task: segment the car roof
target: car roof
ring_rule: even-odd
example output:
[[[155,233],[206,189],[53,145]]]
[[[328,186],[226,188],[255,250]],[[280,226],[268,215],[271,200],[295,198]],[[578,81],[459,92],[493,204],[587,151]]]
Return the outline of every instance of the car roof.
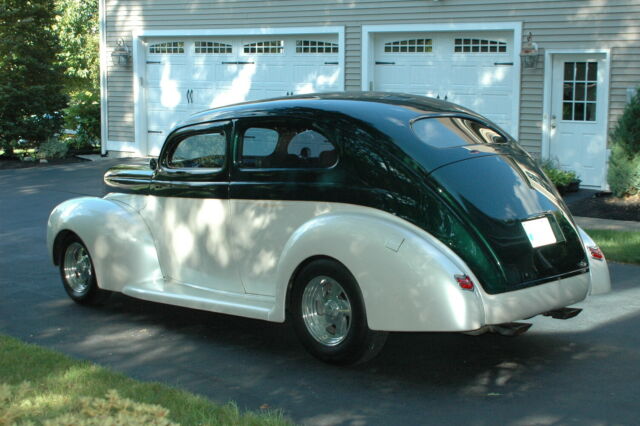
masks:
[[[313,110],[331,113],[345,114],[359,120],[369,121],[372,114],[379,117],[381,113],[386,117],[408,120],[422,116],[458,113],[480,117],[476,113],[449,102],[422,96],[389,92],[334,92],[332,93],[317,93],[282,97],[236,104],[203,111],[195,114],[176,126],[178,128],[199,123],[252,116],[291,115],[297,112]]]

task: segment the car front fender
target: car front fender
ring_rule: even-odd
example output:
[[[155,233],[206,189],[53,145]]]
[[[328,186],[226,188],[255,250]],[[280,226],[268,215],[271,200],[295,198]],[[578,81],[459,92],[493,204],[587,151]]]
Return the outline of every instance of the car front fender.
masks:
[[[77,235],[85,244],[92,258],[99,288],[120,292],[125,285],[161,281],[162,275],[154,242],[149,230],[141,217],[134,209],[123,203],[95,197],[83,197],[68,200],[57,206],[52,212],[48,221],[47,246],[54,263],[57,263],[56,252],[65,234],[71,232]]]
[[[395,331],[463,331],[476,329],[484,325],[484,314],[478,288],[471,291],[461,289],[454,276],[459,274],[473,276],[464,263],[449,249],[429,234],[394,216],[383,213],[373,215],[353,213],[335,213],[316,217],[299,228],[292,236],[285,247],[279,266],[280,283],[289,283],[299,265],[315,257],[329,257],[341,262],[354,276],[359,285],[365,306],[369,328],[374,330]],[[276,315],[284,317],[287,286],[283,284],[276,297]]]

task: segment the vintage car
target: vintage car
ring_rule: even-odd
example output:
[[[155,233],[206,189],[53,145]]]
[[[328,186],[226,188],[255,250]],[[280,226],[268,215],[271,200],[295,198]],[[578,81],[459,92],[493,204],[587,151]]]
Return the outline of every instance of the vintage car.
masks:
[[[68,200],[55,208],[48,221],[48,248],[70,298],[81,304],[101,303],[109,292],[120,292],[134,298],[276,322],[290,320],[303,345],[318,359],[344,365],[372,358],[381,348],[389,332],[467,332],[475,335],[488,330],[514,335],[527,329],[530,324],[514,322],[541,314],[562,318],[574,317],[580,310],[567,307],[583,300],[591,292],[606,292],[610,286],[608,268],[601,251],[575,223],[561,197],[533,159],[510,136],[482,116],[450,103],[418,96],[387,93],[338,93],[295,96],[223,107],[196,114],[175,128],[167,137],[159,157],[146,166],[117,166],[103,177],[113,192],[101,198],[86,197]]]

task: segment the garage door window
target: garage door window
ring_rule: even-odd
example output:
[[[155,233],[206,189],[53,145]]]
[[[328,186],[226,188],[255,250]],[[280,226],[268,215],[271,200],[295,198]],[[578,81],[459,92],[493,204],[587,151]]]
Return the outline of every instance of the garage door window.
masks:
[[[243,169],[257,168],[262,169],[273,169],[330,168],[337,162],[337,152],[334,145],[323,135],[317,131],[308,127],[278,126],[270,127],[251,127],[244,132],[242,142],[240,164]]]
[[[216,42],[206,41],[196,41],[194,48],[194,53],[199,54],[232,54],[232,46],[229,44]]]
[[[384,48],[384,53],[415,53],[432,52],[433,47],[431,39],[410,39],[404,40],[393,41],[385,43]]]
[[[296,40],[296,53],[338,53],[338,45],[334,43],[322,41],[308,40]]]
[[[284,48],[282,40],[274,40],[270,41],[262,41],[250,43],[244,45],[244,53],[265,54],[278,54],[283,53]]]
[[[166,42],[151,44],[149,47],[149,54],[184,54],[184,42],[180,41],[174,41],[172,42]]]
[[[459,53],[507,53],[507,47],[506,42],[482,39],[462,38],[456,38],[454,42],[454,52]]]

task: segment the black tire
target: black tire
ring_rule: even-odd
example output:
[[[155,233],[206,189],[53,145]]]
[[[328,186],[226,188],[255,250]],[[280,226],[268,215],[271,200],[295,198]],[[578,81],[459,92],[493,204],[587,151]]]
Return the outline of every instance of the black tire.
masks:
[[[78,304],[87,305],[99,305],[104,303],[109,296],[110,292],[100,289],[97,282],[92,259],[90,254],[84,243],[74,234],[67,237],[61,246],[60,252],[58,253],[59,269],[63,285],[65,290],[71,299]]]
[[[292,290],[290,310],[295,331],[304,347],[315,357],[325,362],[340,365],[354,364],[368,361],[377,355],[385,343],[388,333],[373,331],[368,328],[366,314],[362,296],[356,280],[346,267],[335,261],[327,259],[314,261],[303,267],[296,276]],[[328,304],[336,306],[327,309]],[[318,308],[322,302],[322,309]]]

